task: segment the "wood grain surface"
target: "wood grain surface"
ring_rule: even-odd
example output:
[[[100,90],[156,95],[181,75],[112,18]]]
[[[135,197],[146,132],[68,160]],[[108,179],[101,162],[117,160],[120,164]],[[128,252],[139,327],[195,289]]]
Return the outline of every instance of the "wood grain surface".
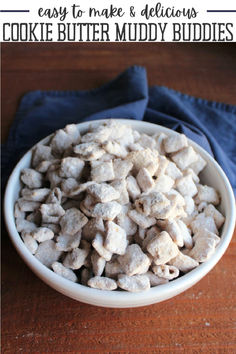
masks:
[[[19,257],[9,240],[3,224],[2,237],[2,353],[9,353],[160,353],[236,353],[236,283],[235,260],[236,247],[235,234],[226,253],[213,270],[194,287],[174,298],[155,305],[133,309],[108,309],[91,306],[72,300],[58,293],[46,285],[34,275]],[[150,85],[164,85],[189,94],[236,105],[236,47],[228,44],[147,44],[126,43],[122,44],[57,44],[26,44],[2,44],[2,139],[5,141],[21,96],[30,90],[41,89],[53,89],[66,90],[95,88],[104,83],[129,66],[135,64],[144,65],[147,69]]]

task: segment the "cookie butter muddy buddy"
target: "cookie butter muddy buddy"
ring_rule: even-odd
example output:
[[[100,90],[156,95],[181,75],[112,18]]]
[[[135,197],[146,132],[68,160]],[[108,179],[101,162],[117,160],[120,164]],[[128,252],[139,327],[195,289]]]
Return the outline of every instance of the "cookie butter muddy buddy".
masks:
[[[225,219],[216,207],[220,202],[220,196],[214,188],[201,184],[198,175],[206,165],[205,160],[189,145],[186,137],[182,134],[166,135],[162,133],[151,136],[139,132],[115,120],[108,120],[104,123],[91,129],[81,136],[77,126],[72,124],[55,132],[46,145],[39,144],[33,149],[31,167],[21,170],[22,187],[19,198],[15,204],[15,213],[16,227],[29,251],[41,262],[59,275],[67,279],[96,289],[107,290],[121,289],[133,292],[139,292],[168,282],[190,271],[210,258],[220,240],[219,231]]]

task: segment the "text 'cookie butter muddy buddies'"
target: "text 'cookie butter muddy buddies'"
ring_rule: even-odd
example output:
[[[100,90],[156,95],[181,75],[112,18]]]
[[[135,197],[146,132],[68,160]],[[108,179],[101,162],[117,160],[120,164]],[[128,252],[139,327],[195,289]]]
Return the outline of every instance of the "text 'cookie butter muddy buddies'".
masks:
[[[108,121],[91,129],[81,136],[77,126],[72,124],[55,132],[46,145],[40,143],[33,148],[31,166],[21,171],[22,187],[19,198],[15,204],[15,213],[16,227],[29,251],[41,262],[59,275],[67,279],[96,289],[107,290],[121,289],[133,292],[139,292],[168,282],[190,271],[210,258],[220,240],[219,231],[224,222],[225,218],[216,207],[220,202],[220,196],[213,187],[202,185],[198,176],[206,165],[205,160],[190,146],[186,137],[182,134],[167,135],[162,133],[149,136],[115,120]]]

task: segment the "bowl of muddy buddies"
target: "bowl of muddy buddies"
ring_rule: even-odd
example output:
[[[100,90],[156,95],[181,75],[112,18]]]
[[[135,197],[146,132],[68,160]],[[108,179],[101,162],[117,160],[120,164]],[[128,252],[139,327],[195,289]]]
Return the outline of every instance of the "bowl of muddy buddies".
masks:
[[[235,204],[233,192],[228,180],[221,168],[213,158],[199,146],[184,135],[154,124],[126,119],[108,119],[82,123],[77,125],[71,124],[42,140],[23,156],[10,176],[5,193],[4,209],[5,219],[10,237],[19,254],[36,275],[54,289],[76,300],[99,306],[110,307],[136,307],[160,302],[179,294],[195,284],[213,268],[225,252],[231,239],[235,223]]]

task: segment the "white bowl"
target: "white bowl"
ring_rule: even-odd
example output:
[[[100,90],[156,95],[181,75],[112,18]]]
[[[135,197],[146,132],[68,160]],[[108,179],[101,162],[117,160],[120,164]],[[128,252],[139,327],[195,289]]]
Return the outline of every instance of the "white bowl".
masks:
[[[229,182],[224,172],[214,159],[204,150],[191,140],[190,143],[194,148],[207,162],[207,166],[201,176],[201,181],[215,188],[220,192],[221,198],[220,210],[225,215],[226,219],[221,234],[221,240],[217,247],[215,252],[209,260],[183,276],[166,284],[161,285],[152,288],[148,291],[139,293],[131,293],[123,291],[103,291],[91,288],[72,282],[61,277],[56,274],[41,263],[28,251],[16,229],[14,217],[14,203],[18,199],[20,188],[20,173],[23,168],[29,167],[31,159],[32,150],[28,151],[17,164],[10,177],[6,188],[4,204],[4,213],[7,228],[11,239],[18,252],[25,262],[37,276],[50,286],[60,292],[76,300],[86,303],[99,306],[119,308],[143,306],[163,301],[179,294],[192,286],[207,274],[216,264],[220,259],[226,250],[233,234],[235,223],[235,201],[233,192]],[[143,133],[152,134],[160,132],[168,134],[176,134],[176,132],[161,126],[145,122],[132,120],[119,119],[119,121],[130,125],[135,129]],[[97,125],[104,121],[103,120],[78,124],[81,133],[86,132],[91,125]],[[48,137],[42,140],[44,142],[48,141]]]

